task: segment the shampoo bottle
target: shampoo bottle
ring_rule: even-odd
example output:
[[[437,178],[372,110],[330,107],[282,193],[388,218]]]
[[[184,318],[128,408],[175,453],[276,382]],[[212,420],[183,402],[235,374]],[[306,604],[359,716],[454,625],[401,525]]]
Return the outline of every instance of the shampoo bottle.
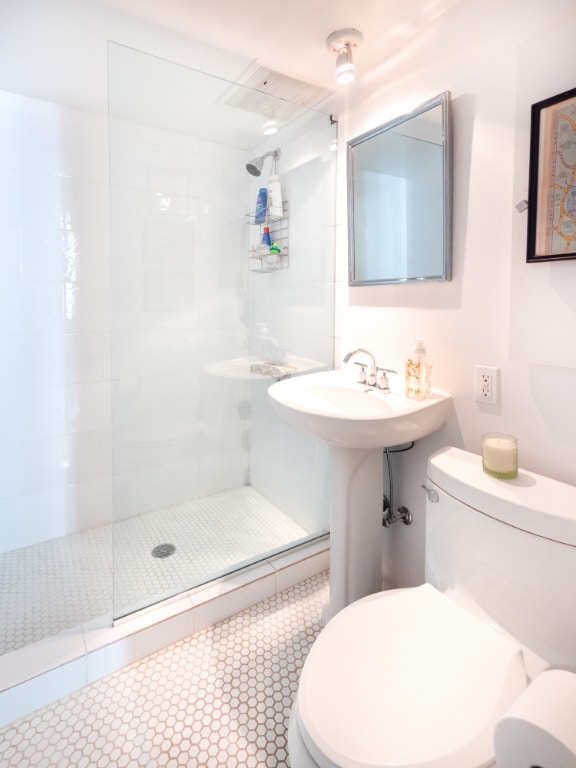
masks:
[[[281,189],[279,177],[277,175],[273,175],[269,178],[268,187],[268,200],[269,218],[273,221],[278,220],[283,218],[283,205]]]
[[[261,224],[265,222],[267,214],[268,202],[268,195],[267,188],[259,188],[259,190],[257,198],[255,215],[254,222],[256,224]]]
[[[431,391],[431,384],[432,362],[431,358],[427,353],[422,340],[416,338],[413,350],[406,361],[406,368],[405,391],[406,396],[414,399],[421,400],[430,397]]]

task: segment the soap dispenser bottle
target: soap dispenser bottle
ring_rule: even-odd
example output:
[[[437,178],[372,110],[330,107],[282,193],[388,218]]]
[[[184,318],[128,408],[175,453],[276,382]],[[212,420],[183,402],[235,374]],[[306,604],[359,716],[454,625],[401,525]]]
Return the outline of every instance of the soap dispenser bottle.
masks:
[[[414,349],[408,357],[406,363],[405,393],[407,397],[420,400],[430,397],[431,391],[431,384],[432,362],[431,358],[427,353],[422,339],[416,339],[414,345]]]
[[[280,362],[280,356],[279,347],[277,341],[270,335],[267,323],[259,323],[259,336],[257,342],[257,348],[259,357],[266,363],[275,363]]]

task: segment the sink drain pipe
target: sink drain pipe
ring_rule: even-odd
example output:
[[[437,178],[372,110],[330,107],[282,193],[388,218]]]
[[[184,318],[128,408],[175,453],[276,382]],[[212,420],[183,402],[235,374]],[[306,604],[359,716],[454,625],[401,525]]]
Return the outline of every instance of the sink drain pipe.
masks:
[[[382,522],[383,526],[388,528],[394,523],[401,521],[406,525],[412,524],[413,520],[412,514],[407,507],[403,506],[398,507],[398,511],[394,512],[393,499],[393,476],[390,457],[391,453],[400,453],[411,449],[415,446],[413,441],[407,447],[393,450],[388,449],[384,449],[384,455],[386,456],[388,476],[389,496],[383,495],[383,518]]]

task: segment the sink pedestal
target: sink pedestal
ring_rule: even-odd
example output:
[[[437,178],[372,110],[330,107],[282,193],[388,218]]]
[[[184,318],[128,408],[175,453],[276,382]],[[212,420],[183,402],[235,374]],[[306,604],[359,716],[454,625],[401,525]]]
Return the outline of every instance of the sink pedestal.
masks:
[[[357,449],[330,445],[331,486],[330,549],[330,601],[324,612],[324,620],[327,621],[348,604],[367,595],[382,590],[382,549],[383,449]]]
[[[427,400],[420,401],[409,399],[400,394],[382,393],[375,388],[356,382],[350,370],[313,373],[274,383],[268,391],[278,413],[291,427],[308,436],[325,442],[329,445],[332,472],[331,555],[330,602],[324,618],[329,619],[351,602],[382,589],[383,448],[409,443],[434,432],[444,426],[451,407],[451,396],[435,389]]]

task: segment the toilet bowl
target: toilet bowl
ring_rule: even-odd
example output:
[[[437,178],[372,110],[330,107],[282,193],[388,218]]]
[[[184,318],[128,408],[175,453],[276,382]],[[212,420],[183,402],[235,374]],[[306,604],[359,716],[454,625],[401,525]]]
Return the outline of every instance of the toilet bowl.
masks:
[[[474,768],[493,765],[493,734],[495,725],[526,687],[527,679],[521,646],[427,584],[420,587],[372,595],[345,608],[327,625],[312,648],[303,670],[289,730],[289,750],[292,768]]]
[[[483,474],[481,457],[455,448],[445,448],[429,458],[426,483],[425,585],[373,594],[345,607],[326,625],[314,643],[304,665],[287,732],[291,768],[487,768],[495,765],[495,732],[499,726],[501,752],[514,768],[556,764],[553,760],[516,754],[515,728],[526,728],[537,747],[535,754],[569,755],[565,767],[576,768],[576,744],[550,729],[542,712],[549,712],[548,698],[528,711],[518,705],[549,667],[576,674],[576,616],[572,586],[576,581],[576,488],[522,470],[515,480],[500,481]],[[558,712],[576,711],[576,676],[564,686],[547,685]],[[573,698],[566,704],[565,687]]]

